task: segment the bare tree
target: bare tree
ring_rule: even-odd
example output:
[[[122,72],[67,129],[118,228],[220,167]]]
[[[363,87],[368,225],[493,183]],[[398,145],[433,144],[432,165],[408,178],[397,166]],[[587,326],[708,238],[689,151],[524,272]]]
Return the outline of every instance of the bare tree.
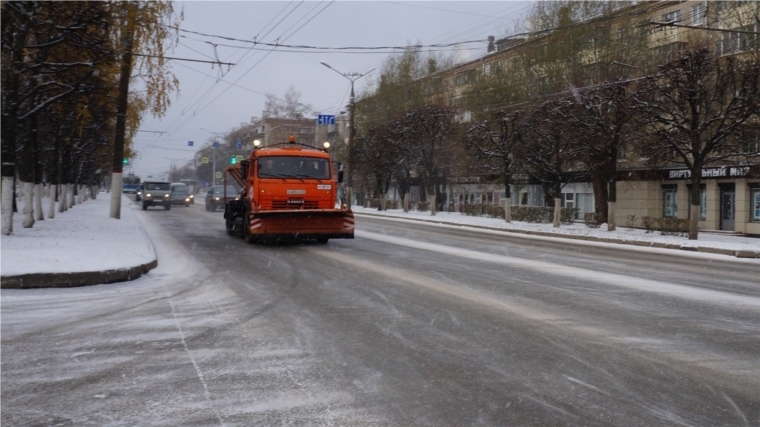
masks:
[[[505,187],[505,222],[511,222],[511,195],[510,190],[511,178],[515,168],[515,152],[522,139],[523,130],[522,125],[523,111],[508,112],[500,111],[493,115],[493,120],[485,120],[477,122],[470,126],[465,135],[466,147],[474,153],[476,166],[489,172],[499,174],[503,179]]]
[[[581,157],[586,148],[576,140],[574,129],[570,123],[571,111],[575,106],[574,102],[566,98],[558,98],[543,103],[533,110],[526,119],[525,126],[526,131],[518,150],[518,154],[528,173],[542,182],[547,206],[554,205],[554,227],[559,227],[561,219],[561,189],[570,181],[584,172],[579,169]]]
[[[654,166],[677,164],[683,165],[690,173],[691,190],[689,196],[690,206],[689,239],[697,240],[700,200],[700,188],[703,168],[721,162],[746,160],[746,156],[758,153],[746,153],[745,139],[741,135],[750,123],[756,123],[760,118],[760,61],[755,54],[744,57],[717,57],[707,49],[695,49],[684,52],[683,56],[662,66],[660,72],[642,82],[636,95],[637,114],[643,129],[648,135],[641,147],[641,154]]]
[[[427,195],[435,197],[435,206],[431,206],[431,209],[440,210],[446,203],[446,194],[447,179],[451,171],[457,162],[456,157],[450,155],[457,142],[454,137],[457,129],[454,119],[454,112],[445,108],[433,107],[428,107],[423,109],[412,111],[406,114],[401,122],[403,133],[411,151],[424,189]]]
[[[615,218],[617,163],[621,150],[625,150],[630,134],[627,127],[631,119],[632,91],[628,90],[629,83],[617,81],[575,93],[576,106],[569,122],[576,127],[579,142],[585,146],[581,161],[590,172],[595,198],[595,211],[600,221],[607,222],[609,232],[616,229]]]
[[[386,198],[396,166],[401,156],[403,136],[394,122],[381,126],[375,126],[370,128],[368,137],[357,138],[358,146],[356,150],[357,163],[357,172],[366,176],[373,185],[374,191],[380,199],[380,210],[386,210]]]
[[[271,117],[293,119],[302,118],[306,112],[310,110],[312,107],[300,103],[301,91],[297,91],[294,86],[290,86],[285,93],[284,98],[280,98],[273,94],[269,93],[266,93],[265,110],[269,115]]]

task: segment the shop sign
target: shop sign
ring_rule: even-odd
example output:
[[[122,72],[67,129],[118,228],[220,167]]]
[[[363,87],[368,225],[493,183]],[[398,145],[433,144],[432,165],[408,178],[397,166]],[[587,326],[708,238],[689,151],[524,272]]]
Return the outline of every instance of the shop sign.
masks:
[[[744,167],[722,167],[704,168],[702,171],[702,178],[715,178],[738,177],[744,177],[748,175],[750,171],[750,167],[746,166]],[[683,169],[668,170],[668,179],[689,179],[691,176],[691,171]]]

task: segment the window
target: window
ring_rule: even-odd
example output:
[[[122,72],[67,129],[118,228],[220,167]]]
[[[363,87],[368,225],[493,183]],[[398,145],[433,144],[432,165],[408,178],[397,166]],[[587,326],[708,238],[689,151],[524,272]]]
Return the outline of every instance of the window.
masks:
[[[663,218],[677,218],[677,188],[671,187],[663,187]]]
[[[616,160],[622,162],[626,160],[626,144],[621,144],[616,151]]]
[[[456,86],[465,85],[471,83],[475,80],[476,75],[476,71],[473,69],[469,70],[463,71],[456,74]]]
[[[483,72],[485,75],[489,75],[490,74],[491,66],[493,64],[489,63],[485,63],[483,66]]]
[[[706,21],[706,8],[704,3],[696,5],[692,7],[692,19],[693,17],[692,25],[698,26],[705,25]]]
[[[700,191],[700,199],[699,220],[705,221],[706,219],[706,214],[707,210],[706,201],[706,188],[701,188]]]
[[[760,187],[751,189],[751,202],[752,206],[751,213],[751,222],[760,222]]]
[[[662,16],[662,22],[678,22],[680,19],[680,10],[676,10],[671,12],[667,13]]]

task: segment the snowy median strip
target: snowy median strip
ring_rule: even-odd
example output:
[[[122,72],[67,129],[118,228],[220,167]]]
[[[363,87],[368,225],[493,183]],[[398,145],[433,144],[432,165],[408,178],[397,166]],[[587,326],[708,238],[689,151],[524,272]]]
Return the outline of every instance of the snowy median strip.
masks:
[[[429,251],[486,262],[492,262],[516,268],[533,270],[538,272],[608,284],[620,287],[703,302],[731,304],[758,309],[760,305],[760,298],[743,295],[736,295],[724,292],[652,280],[596,271],[521,258],[504,256],[451,247],[433,243],[422,242],[358,230],[354,233],[359,237],[387,243]]]

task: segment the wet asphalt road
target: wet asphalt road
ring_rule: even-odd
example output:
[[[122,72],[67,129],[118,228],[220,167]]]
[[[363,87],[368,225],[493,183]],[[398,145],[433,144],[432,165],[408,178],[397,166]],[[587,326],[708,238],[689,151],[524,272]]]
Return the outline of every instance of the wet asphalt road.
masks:
[[[315,244],[249,245],[225,234],[221,212],[205,212],[202,202],[188,208],[136,210],[156,244],[160,268],[134,282],[75,289],[2,290],[2,425],[105,426],[109,425],[414,426],[759,426],[760,414],[760,263],[718,257],[559,242],[357,216],[357,239]]]

